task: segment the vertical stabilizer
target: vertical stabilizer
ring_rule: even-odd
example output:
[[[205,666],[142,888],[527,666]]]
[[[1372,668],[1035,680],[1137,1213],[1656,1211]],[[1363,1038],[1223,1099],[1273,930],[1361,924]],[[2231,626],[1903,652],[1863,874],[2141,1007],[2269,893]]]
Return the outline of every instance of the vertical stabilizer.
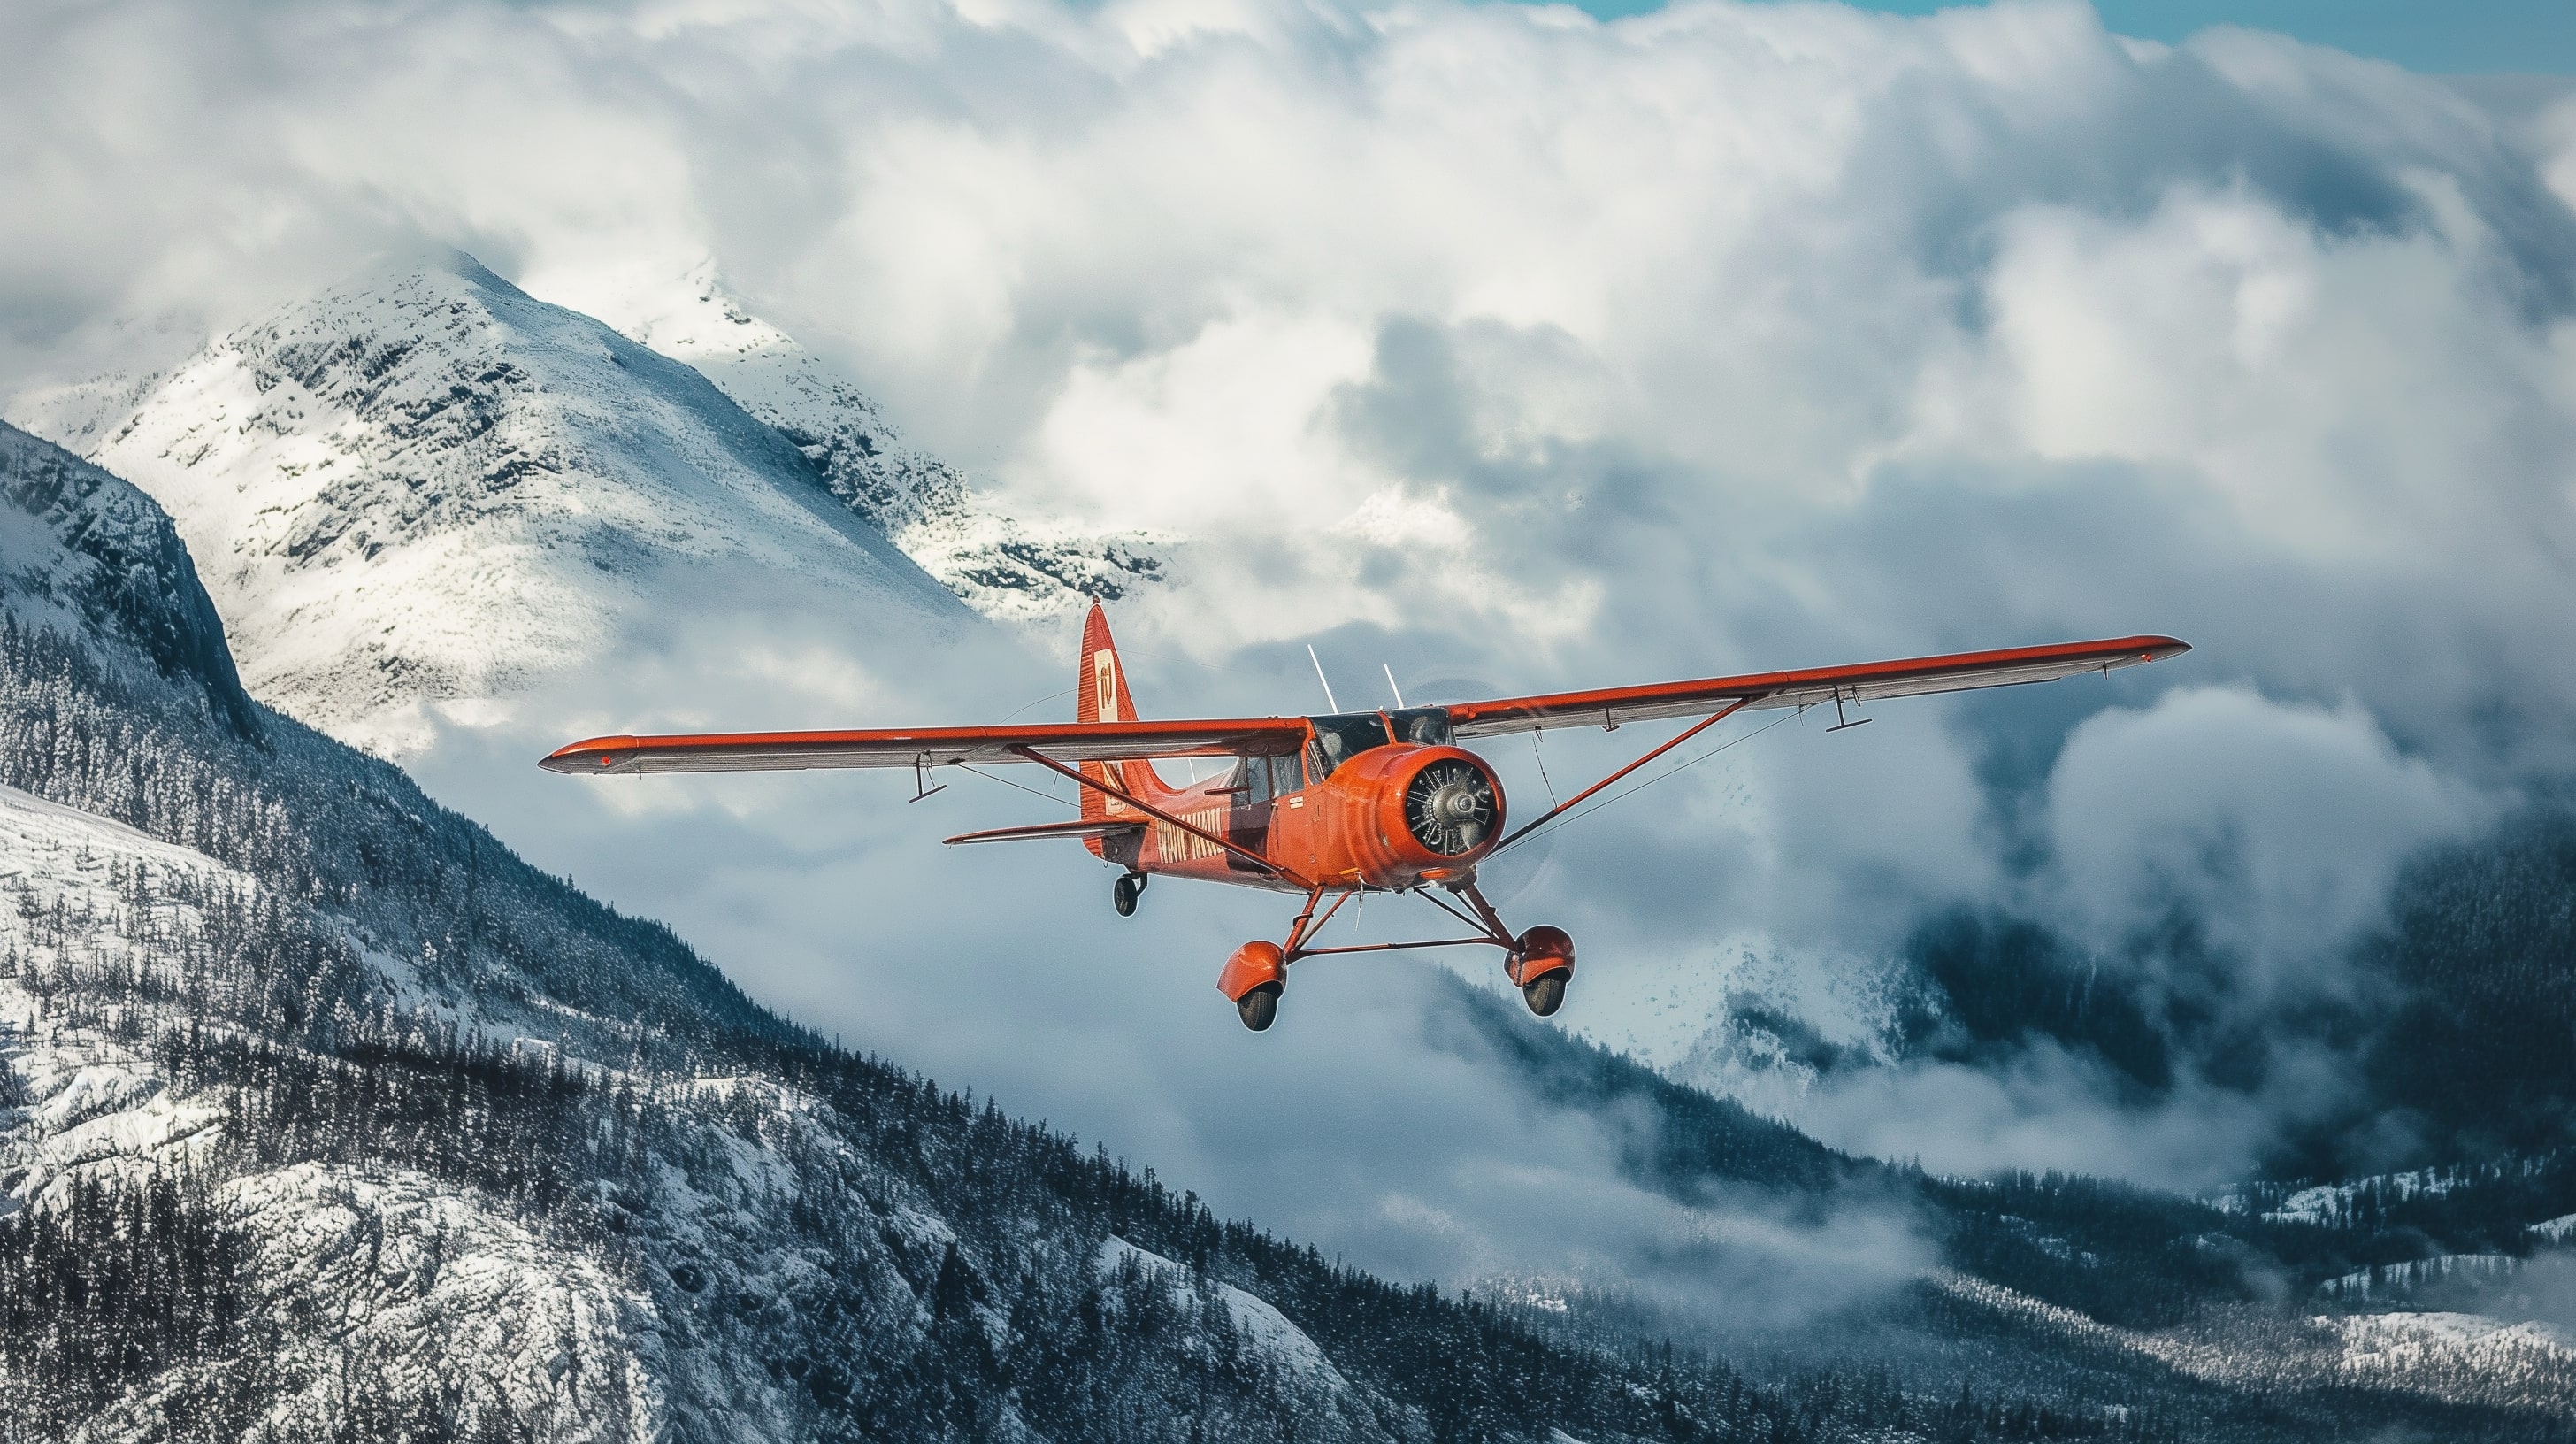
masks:
[[[1137,713],[1103,608],[1095,601],[1086,618],[1077,673],[1077,722],[1102,723],[1137,720]],[[1082,762],[1080,772],[1158,806],[1168,791],[1147,761],[1110,763]],[[1087,787],[1080,800],[1080,817],[1089,820],[1133,816],[1132,808]],[[1096,838],[1087,844],[1096,855],[1102,850]]]

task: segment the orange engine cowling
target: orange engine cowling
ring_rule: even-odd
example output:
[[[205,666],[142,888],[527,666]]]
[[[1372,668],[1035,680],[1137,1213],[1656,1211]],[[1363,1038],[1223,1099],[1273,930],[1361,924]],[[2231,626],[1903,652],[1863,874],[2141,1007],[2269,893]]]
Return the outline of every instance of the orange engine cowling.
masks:
[[[1453,746],[1388,745],[1364,751],[1336,771],[1325,786],[1328,814],[1326,848],[1337,857],[1327,872],[1382,888],[1405,888],[1463,873],[1489,851],[1502,834],[1505,799],[1498,777],[1478,755]]]

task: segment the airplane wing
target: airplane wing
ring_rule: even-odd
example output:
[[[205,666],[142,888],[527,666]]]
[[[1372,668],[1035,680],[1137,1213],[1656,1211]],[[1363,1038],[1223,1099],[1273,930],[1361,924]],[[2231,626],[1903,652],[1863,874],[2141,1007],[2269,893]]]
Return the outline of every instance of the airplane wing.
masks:
[[[714,772],[1013,763],[1030,760],[1019,749],[1026,748],[1063,763],[1159,758],[1291,755],[1301,746],[1308,726],[1302,718],[1042,724],[1014,726],[599,737],[569,744],[543,759],[539,765],[556,772],[593,775],[674,772]]]
[[[1449,705],[1448,710],[1454,734],[1469,737],[1561,727],[1618,725],[1633,721],[1704,715],[1741,701],[1747,710],[1799,707],[2040,682],[2156,661],[2191,650],[2187,644],[2164,635],[2134,637],[1926,657],[1844,666],[1561,693]]]

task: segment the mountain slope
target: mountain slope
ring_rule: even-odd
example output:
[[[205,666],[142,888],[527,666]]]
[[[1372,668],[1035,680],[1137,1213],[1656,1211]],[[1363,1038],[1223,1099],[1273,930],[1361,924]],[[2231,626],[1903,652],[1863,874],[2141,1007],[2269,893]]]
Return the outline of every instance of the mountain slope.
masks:
[[[1063,1138],[826,1044],[756,1007],[664,929],[616,915],[523,863],[390,768],[271,712],[248,735],[216,714],[201,676],[155,668],[148,648],[166,601],[204,605],[175,568],[89,612],[61,603],[99,517],[142,499],[63,455],[50,458],[91,500],[16,528],[0,622],[0,998],[0,1366],[9,1395],[0,1436],[35,1439],[568,1438],[1238,1439],[1849,1438],[1947,1408],[1862,1379],[1805,1399],[1750,1386],[1719,1364],[1578,1334],[1544,1316],[1381,1283],[1208,1210]],[[2137,1433],[2095,1411],[2081,1422],[2096,1436]]]
[[[1490,1051],[1536,1106],[1590,1115],[1631,1141],[1630,1174],[1681,1199],[1737,1188],[1788,1217],[1871,1191],[1936,1223],[1955,1271],[1768,1345],[1774,1388],[1652,1341],[1666,1322],[1632,1306],[1468,1303],[1341,1269],[1072,1145],[879,1063],[850,1057],[758,1008],[665,930],[602,909],[425,799],[400,773],[272,713],[226,716],[217,657],[167,640],[209,613],[147,501],[120,482],[23,436],[0,432],[14,459],[0,667],[0,1054],[8,1062],[0,1138],[0,1365],[21,1404],[0,1431],[30,1438],[460,1437],[1463,1438],[2344,1438],[2357,1423],[2408,1422],[2441,1437],[2564,1437],[2574,1356],[2545,1334],[2449,1325],[2418,1309],[2358,1324],[2316,1303],[2265,1308],[2264,1276],[2306,1279],[2411,1243],[2068,1180],[1959,1184],[1852,1160],[1464,990],[1445,1049]]]
[[[1914,1375],[1982,1380],[2080,1409],[2106,1399],[2154,1399],[2159,1416],[2191,1438],[2348,1437],[2357,1430],[2415,1426],[2431,1437],[2562,1438],[2576,1432],[2576,1336],[2564,1332],[2550,1292],[2576,1258],[2555,1220],[2576,1207],[2576,1155],[2446,1173],[2438,1188],[2266,1189],[2249,1199],[2197,1200],[2111,1181],[2057,1175],[1951,1179],[1840,1154],[1775,1121],[1528,1018],[1513,1001],[1453,980],[1454,1007],[1428,1041],[1448,1051],[1494,1059],[1536,1107],[1570,1108],[1600,1118],[1632,1180],[1686,1203],[1726,1194],[1790,1217],[1863,1201],[1907,1208],[1937,1247],[1940,1266],[1891,1297],[1865,1299],[1789,1330],[1628,1298],[1588,1300],[1580,1311],[1713,1340],[1746,1356],[1758,1372],[1790,1373],[1817,1358],[1871,1358]],[[2440,1287],[2456,1272],[2499,1287]],[[2484,1270],[2455,1270],[2444,1261],[2476,1253]]]
[[[633,626],[661,624],[638,602],[688,597],[712,606],[748,588],[783,612],[862,613],[887,634],[935,639],[971,624],[972,614],[832,494],[816,464],[694,372],[583,316],[535,301],[461,254],[434,265],[372,274],[231,332],[174,370],[141,384],[99,383],[30,403],[39,426],[152,493],[205,561],[205,583],[240,645],[249,692],[301,719],[396,753],[416,747],[435,718],[472,719],[618,643]]]
[[[0,592],[9,598],[10,615],[24,624],[50,626],[99,641],[114,637],[163,677],[189,684],[211,713],[245,736],[256,730],[255,708],[241,686],[220,620],[200,584],[191,557],[167,515],[128,485],[16,429],[0,424]]]
[[[1098,532],[1068,523],[1037,523],[1002,514],[972,492],[958,468],[907,445],[878,405],[827,361],[742,307],[703,264],[671,285],[636,285],[584,305],[633,339],[700,371],[744,410],[780,431],[817,465],[833,493],[970,605],[993,618],[1028,623],[1063,616],[1098,600],[1113,601],[1164,579],[1177,536],[1138,532]]]

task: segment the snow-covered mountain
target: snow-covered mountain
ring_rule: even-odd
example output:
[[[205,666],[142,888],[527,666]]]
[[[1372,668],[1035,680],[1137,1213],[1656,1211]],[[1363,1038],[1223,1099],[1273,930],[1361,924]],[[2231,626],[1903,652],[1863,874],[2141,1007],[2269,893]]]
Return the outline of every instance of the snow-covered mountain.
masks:
[[[423,796],[400,772],[246,699],[171,524],[134,488],[20,433],[0,427],[0,1399],[0,1438],[108,1441],[348,1438],[749,1439],[1495,1439],[1700,1437],[1707,1429],[1857,1438],[1857,1410],[1796,1405],[1715,1365],[1590,1343],[1531,1315],[1382,1283],[1208,1210],[1068,1140],[831,1046],[756,1006],[666,930],[607,911]]]
[[[882,1063],[852,1057],[756,1006],[667,930],[605,910],[426,798],[401,773],[246,699],[171,524],[133,488],[31,438],[0,428],[0,1391],[0,1436],[83,1440],[535,1437],[575,1439],[1624,1439],[2339,1438],[2353,1420],[2413,1419],[2433,1433],[2536,1438],[2576,1413],[2576,1358],[2554,1334],[2481,1313],[2264,1311],[2284,1274],[2332,1278],[2378,1250],[2428,1251],[2455,1223],[2411,1219],[2402,1233],[2283,1220],[2079,1180],[1932,1181],[1843,1156],[1462,989],[1449,1047],[1544,1106],[1636,1120],[1634,1177],[1679,1199],[1753,1189],[1783,1215],[1853,1192],[1918,1211],[1949,1265],[1903,1296],[1772,1341],[1787,1389],[1652,1344],[1653,1312],[1634,1300],[1468,1302],[1341,1268],[1111,1162]],[[2576,1166],[2511,1176],[2510,1214],[2563,1215]],[[2412,1201],[2464,1205],[2473,1188]]]
[[[579,306],[644,345],[698,369],[747,412],[781,431],[820,468],[833,493],[873,524],[940,582],[988,617],[1015,622],[1038,622],[1075,612],[1093,600],[1113,601],[1164,580],[1179,538],[1176,534],[1096,530],[1061,520],[1044,522],[1010,516],[970,489],[964,472],[907,444],[879,405],[838,368],[745,307],[704,263],[673,279],[591,285]]]
[[[634,627],[664,625],[676,597],[711,607],[746,592],[780,613],[861,615],[892,646],[976,626],[972,613],[831,492],[821,466],[694,371],[586,317],[536,301],[460,254],[434,264],[374,273],[230,332],[175,369],[146,379],[108,378],[29,397],[18,406],[31,427],[138,483],[167,509],[203,563],[206,584],[234,637],[252,695],[335,734],[397,754],[418,748],[435,721],[480,721],[546,680],[618,647]]]

